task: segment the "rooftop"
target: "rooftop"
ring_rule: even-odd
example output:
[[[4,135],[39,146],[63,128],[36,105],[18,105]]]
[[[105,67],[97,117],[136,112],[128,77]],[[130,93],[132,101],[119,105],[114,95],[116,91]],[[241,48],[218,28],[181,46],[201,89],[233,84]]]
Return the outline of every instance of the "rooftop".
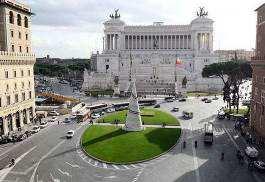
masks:
[[[0,0],[0,6],[3,5],[8,7],[13,8],[17,10],[19,10],[27,14],[33,15],[33,13],[31,11],[30,7],[24,4],[18,2],[14,0]]]
[[[261,8],[265,8],[265,3],[263,4],[256,9],[255,11],[259,11]]]

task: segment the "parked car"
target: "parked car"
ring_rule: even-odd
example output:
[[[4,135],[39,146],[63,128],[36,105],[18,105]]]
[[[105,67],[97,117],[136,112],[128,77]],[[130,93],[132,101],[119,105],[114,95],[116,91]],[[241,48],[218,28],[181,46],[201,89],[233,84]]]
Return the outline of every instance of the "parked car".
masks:
[[[92,119],[96,119],[100,118],[100,114],[96,113],[95,113],[91,115]]]
[[[105,112],[110,113],[115,112],[115,109],[113,108],[109,108],[105,110],[107,111]]]
[[[187,111],[183,111],[183,118],[186,119],[192,119],[193,117],[193,112]]]
[[[254,166],[257,170],[261,172],[265,172],[265,162],[261,161],[254,161]]]
[[[221,120],[224,119],[225,119],[226,114],[225,113],[223,110],[222,110],[218,111],[218,113],[217,118]]]
[[[172,108],[171,112],[178,112],[179,110],[179,108],[177,107],[173,107],[175,108]]]
[[[66,134],[66,138],[68,139],[73,137],[75,133],[74,130],[69,130]]]
[[[153,107],[156,108],[160,108],[160,104],[157,104]]]
[[[28,136],[24,133],[25,134],[22,134],[17,137],[17,141],[22,141],[26,139],[27,137]]]
[[[72,121],[70,117],[66,117],[68,118],[65,118],[64,123],[70,123]]]
[[[56,111],[51,111],[49,114],[49,115],[54,116],[59,116],[61,114]]]
[[[250,104],[250,100],[243,100],[242,103],[243,106],[249,106]]]
[[[40,127],[35,125],[34,127],[33,125],[33,128],[31,130],[32,133],[38,133],[40,131]]]
[[[258,154],[258,150],[256,148],[249,146],[247,146],[245,150],[246,155],[251,158],[257,158],[259,153]]]
[[[211,99],[207,99],[206,101],[205,99],[205,103],[211,103],[213,101]]]
[[[48,123],[46,122],[42,122],[40,125],[41,130],[42,129],[46,127],[47,127]]]
[[[180,97],[179,102],[185,102],[186,100],[186,98],[181,98]]]
[[[166,102],[173,102],[175,100],[171,99],[165,99]]]
[[[204,102],[209,99],[205,97],[200,100]]]
[[[52,119],[48,121],[53,122],[54,122],[58,119],[56,118],[58,117],[54,116],[51,118]]]
[[[216,95],[213,99],[212,97],[212,100],[218,100],[219,99]]]

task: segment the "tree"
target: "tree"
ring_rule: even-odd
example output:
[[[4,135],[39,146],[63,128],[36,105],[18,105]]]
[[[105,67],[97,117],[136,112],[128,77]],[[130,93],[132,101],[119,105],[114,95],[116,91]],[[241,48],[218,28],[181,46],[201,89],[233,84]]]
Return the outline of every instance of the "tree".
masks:
[[[186,88],[187,83],[188,81],[186,76],[185,76],[182,81],[182,88]]]
[[[244,79],[251,77],[252,73],[252,69],[249,62],[242,60],[237,60],[237,56],[235,54],[235,59],[232,60],[232,61],[216,63],[209,65],[208,65],[203,69],[202,74],[203,77],[209,77],[216,76],[223,80],[224,85],[223,90],[223,100],[227,102],[229,107],[231,113],[231,107],[232,105],[236,106],[237,110],[237,114],[238,113],[239,107],[239,89],[240,85]]]

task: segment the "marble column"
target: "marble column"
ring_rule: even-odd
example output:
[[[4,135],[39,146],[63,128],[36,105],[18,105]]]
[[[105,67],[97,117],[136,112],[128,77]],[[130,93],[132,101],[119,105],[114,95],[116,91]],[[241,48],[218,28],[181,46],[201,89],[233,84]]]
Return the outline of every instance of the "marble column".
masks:
[[[16,114],[12,114],[12,118],[11,116],[12,120],[11,118],[12,126],[12,131],[17,131],[16,120]]]
[[[3,129],[4,135],[7,135],[9,131],[8,127],[8,123],[6,117],[3,117]]]
[[[178,38],[178,49],[181,49],[181,43],[180,45],[181,39],[181,35],[179,35]]]
[[[23,117],[23,111],[19,112],[19,120],[21,128],[25,127],[24,126]]]
[[[26,112],[26,123],[29,124],[30,124],[30,116],[29,109],[27,109]]]

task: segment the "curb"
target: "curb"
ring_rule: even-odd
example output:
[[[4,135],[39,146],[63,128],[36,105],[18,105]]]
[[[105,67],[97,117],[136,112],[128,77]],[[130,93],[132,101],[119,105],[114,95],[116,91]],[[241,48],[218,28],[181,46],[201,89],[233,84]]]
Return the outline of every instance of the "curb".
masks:
[[[99,159],[87,153],[82,146],[82,136],[83,136],[82,134],[80,138],[80,142],[79,144],[82,151],[89,157],[100,162],[108,164],[121,165],[139,164],[146,162],[148,162],[152,160],[156,159],[172,151],[179,143],[182,138],[183,132],[182,133],[182,128],[180,128],[180,132],[181,132],[180,136],[177,142],[171,147],[166,151],[160,154],[149,159],[147,159],[139,161],[124,163],[122,163],[110,162]]]

